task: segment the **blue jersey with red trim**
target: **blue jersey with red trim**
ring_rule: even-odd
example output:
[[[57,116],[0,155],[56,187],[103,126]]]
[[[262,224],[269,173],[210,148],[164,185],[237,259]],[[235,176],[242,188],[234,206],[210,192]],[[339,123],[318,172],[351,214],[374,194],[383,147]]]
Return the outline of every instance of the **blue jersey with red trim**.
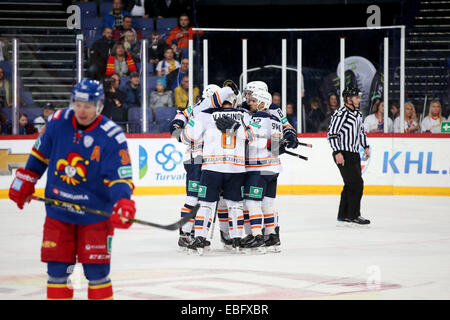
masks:
[[[48,168],[45,192],[46,197],[83,205],[89,208],[110,212],[114,203],[123,198],[130,198],[133,190],[131,161],[129,155],[126,138],[121,128],[116,123],[101,114],[89,127],[82,130],[77,127],[73,109],[66,108],[54,113],[37,139],[25,168],[42,175]],[[78,211],[69,211],[49,205],[45,205],[48,217],[69,223],[83,225],[96,223],[109,218]]]

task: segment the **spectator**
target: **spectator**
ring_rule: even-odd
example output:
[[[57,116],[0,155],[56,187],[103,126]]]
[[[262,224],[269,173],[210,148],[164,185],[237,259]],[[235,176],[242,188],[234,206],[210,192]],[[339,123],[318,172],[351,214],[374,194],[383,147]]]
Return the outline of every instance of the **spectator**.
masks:
[[[374,104],[372,108],[372,113],[365,118],[364,123],[364,128],[366,133],[383,133],[385,124],[384,121],[384,104],[383,100],[377,100]],[[393,132],[393,121],[388,116],[387,121],[387,132]]]
[[[174,57],[173,50],[169,47],[165,49],[164,54],[164,59],[157,64],[156,71],[158,76],[160,77],[164,76],[168,74],[174,70],[180,67],[180,63],[174,59]]]
[[[389,116],[393,122],[398,116],[399,118],[400,112],[400,107],[398,102],[392,102],[390,105],[389,112],[390,112]]]
[[[12,87],[10,82],[6,79],[6,75],[4,70],[1,66],[0,69],[0,108],[7,107],[11,107],[12,105]]]
[[[123,42],[125,39],[124,40],[125,34],[125,32],[130,31],[134,33],[136,37],[136,39],[140,41],[140,40],[144,39],[142,32],[138,29],[137,28],[133,28],[133,18],[130,16],[124,16],[122,26],[116,28],[113,32],[113,38],[115,41],[119,41]]]
[[[123,10],[122,1],[120,0],[113,0],[112,9],[112,11],[107,14],[104,18],[104,27],[109,27],[114,30],[117,28],[121,27],[123,22],[124,17],[132,15],[128,12]]]
[[[124,0],[123,5],[124,10],[130,12],[130,14],[134,17],[136,17],[149,18],[153,11],[154,11],[153,4],[153,0]]]
[[[325,115],[321,108],[320,98],[316,97],[312,97],[310,101],[310,109],[307,114],[306,117],[306,132],[317,132],[319,131],[319,127],[321,123],[325,118]]]
[[[404,121],[405,119],[404,132],[407,133],[416,133],[420,132],[420,128],[414,105],[410,102],[405,102],[404,107],[405,108],[404,113]],[[394,132],[399,133],[401,132],[400,123],[400,117],[395,118],[395,119],[393,123],[394,128]]]
[[[174,58],[176,61],[181,62],[181,61],[183,54],[181,50],[178,50],[177,43],[177,41],[176,40],[172,40],[171,44],[170,48],[171,47],[174,53]]]
[[[40,133],[44,127],[47,122],[49,117],[56,111],[55,107],[52,103],[48,103],[43,107],[42,111],[42,115],[34,119],[33,122],[34,126],[37,130]]]
[[[101,80],[103,79],[106,71],[106,67],[108,56],[110,55],[115,42],[112,37],[113,31],[110,27],[105,27],[103,30],[103,38],[99,39],[94,42],[91,51],[91,61],[89,69],[90,77],[94,79]]]
[[[155,16],[158,18],[162,18],[177,17],[184,12],[188,12],[192,11],[192,0],[154,0],[155,4],[154,8],[155,12]]]
[[[280,108],[281,104],[281,97],[280,93],[276,92],[275,91],[272,95],[272,105],[276,105],[276,107]]]
[[[196,31],[192,31],[192,27],[190,25],[190,20],[188,14],[181,14],[178,19],[178,25],[171,30],[166,40],[167,45],[171,45],[172,41],[177,41],[177,47],[181,49],[188,49],[189,31],[196,35],[200,35],[203,33]]]
[[[149,63],[153,64],[153,66],[156,73],[156,67],[159,62],[164,59],[164,53],[166,48],[168,47],[164,40],[160,38],[162,37],[158,31],[153,31],[151,36],[152,42],[150,46],[149,47]]]
[[[130,54],[132,58],[135,63],[140,63],[141,61],[140,54],[141,46],[141,42],[136,40],[136,38],[135,34],[131,31],[126,31],[128,32],[125,32],[124,42],[123,43],[126,51]]]
[[[183,77],[188,74],[189,68],[189,59],[184,57],[181,61],[180,67],[167,74],[165,78],[166,78],[167,86],[168,90],[174,91],[176,87],[180,85]]]
[[[27,115],[23,113],[19,113],[19,134],[25,135],[37,133],[37,130],[33,125],[29,123],[28,117]]]
[[[175,99],[175,107],[182,108],[186,108],[188,103],[189,98],[188,94],[189,86],[189,75],[188,77],[187,75],[182,78],[181,85],[177,86],[174,91]],[[194,86],[193,91],[193,101],[196,101],[199,96],[199,88]]]
[[[7,134],[11,134],[11,129],[6,116],[4,113],[0,112],[0,134],[3,135]]]
[[[294,104],[292,102],[288,102],[286,106],[286,117],[289,123],[297,130],[297,116],[295,110]]]
[[[127,83],[125,87],[126,100],[126,104],[129,108],[134,107],[140,107],[142,102],[142,92],[139,73],[135,71],[130,74],[130,79]]]
[[[421,123],[421,128],[422,132],[440,133],[441,131],[441,123],[446,120],[445,119],[442,115],[442,107],[440,101],[436,100],[432,100],[430,103],[429,111],[429,115],[424,118]]]
[[[152,108],[163,107],[173,107],[173,100],[171,92],[165,91],[166,83],[165,79],[160,77],[157,81],[156,86],[156,90],[152,91],[150,95],[150,105]]]
[[[119,89],[120,82],[120,78],[118,74],[114,74],[109,78],[104,80],[104,84],[105,98],[104,107],[102,113],[113,121],[118,122],[118,124],[122,124],[128,120],[128,112],[126,102],[126,94]]]
[[[126,52],[124,45],[121,43],[116,43],[112,49],[111,54],[108,58],[106,69],[106,75],[112,75],[115,73],[119,75],[119,77],[128,76],[130,72],[137,71],[136,66],[130,54]]]
[[[331,118],[332,114],[339,108],[339,99],[336,93],[331,91],[328,95],[328,101],[326,107],[326,111],[325,118],[321,123],[319,127],[319,131],[327,131]]]
[[[10,61],[11,59],[9,51],[10,45],[8,40],[4,38],[2,39],[0,39],[0,61]]]

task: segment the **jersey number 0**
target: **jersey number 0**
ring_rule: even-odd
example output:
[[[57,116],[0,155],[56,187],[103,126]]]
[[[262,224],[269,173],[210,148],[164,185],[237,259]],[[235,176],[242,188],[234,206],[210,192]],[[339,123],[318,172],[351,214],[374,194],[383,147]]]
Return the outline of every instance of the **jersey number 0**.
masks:
[[[236,137],[235,135],[231,135],[225,132],[223,132],[222,135],[222,148],[227,149],[234,149],[236,146]]]

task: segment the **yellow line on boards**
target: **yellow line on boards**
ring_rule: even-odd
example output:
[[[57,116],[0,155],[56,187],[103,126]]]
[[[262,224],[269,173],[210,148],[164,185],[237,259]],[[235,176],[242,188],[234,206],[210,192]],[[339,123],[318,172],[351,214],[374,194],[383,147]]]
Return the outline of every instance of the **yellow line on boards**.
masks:
[[[410,187],[402,186],[380,185],[368,185],[364,187],[364,195],[407,195],[430,196],[450,196],[450,187]],[[279,185],[277,189],[277,194],[282,195],[338,195],[342,192],[343,185]],[[185,186],[153,186],[151,187],[136,187],[134,190],[133,195],[137,196],[150,195],[180,195],[185,194]],[[0,199],[8,199],[8,189],[0,189]],[[44,189],[37,189],[35,194],[38,196],[44,196]]]

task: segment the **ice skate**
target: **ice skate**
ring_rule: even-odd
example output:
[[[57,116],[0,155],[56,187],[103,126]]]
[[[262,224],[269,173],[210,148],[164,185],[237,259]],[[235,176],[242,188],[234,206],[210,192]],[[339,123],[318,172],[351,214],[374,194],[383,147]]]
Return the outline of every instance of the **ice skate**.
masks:
[[[243,252],[249,254],[254,253],[265,254],[267,251],[265,247],[265,243],[264,236],[262,235],[259,235],[252,237],[251,240],[242,245],[243,249]]]
[[[232,240],[230,239],[228,234],[227,234],[221,230],[220,232],[221,240],[221,241],[223,245],[224,249],[229,250],[233,249],[232,248]]]
[[[180,232],[180,234],[178,242],[178,251],[181,252],[187,252],[188,250],[189,243],[193,240],[191,237],[190,233],[188,233]]]
[[[232,249],[233,253],[239,254],[240,252],[241,254],[241,240],[243,239],[239,238],[233,238],[232,241]]]
[[[351,223],[352,223],[351,219],[347,218],[338,218],[337,221],[336,226],[339,227],[351,227]]]
[[[270,233],[267,240],[265,240],[265,245],[268,252],[279,252],[281,251],[279,247],[280,245],[280,243],[279,238],[276,233]]]
[[[204,254],[205,242],[206,239],[204,237],[198,236],[200,237],[197,237],[188,245],[189,253],[194,253],[201,256],[202,255]]]
[[[358,218],[351,219],[351,224],[357,227],[363,227],[368,228],[370,224],[370,220],[364,218],[361,216],[356,217]]]

